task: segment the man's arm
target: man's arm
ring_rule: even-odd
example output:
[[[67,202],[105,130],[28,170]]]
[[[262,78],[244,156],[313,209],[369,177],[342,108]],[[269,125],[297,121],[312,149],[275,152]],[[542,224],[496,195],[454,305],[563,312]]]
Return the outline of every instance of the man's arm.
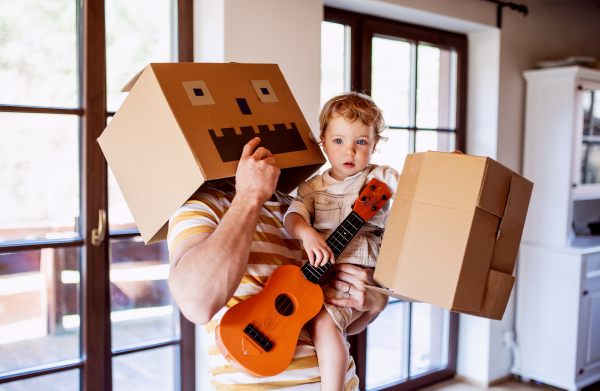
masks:
[[[169,281],[171,291],[183,314],[194,323],[205,324],[230,300],[243,277],[260,212],[263,205],[274,193],[280,171],[275,165],[275,161],[272,154],[264,148],[260,148],[253,152],[261,139],[255,138],[245,146],[236,173],[236,194],[229,209],[214,232],[197,234],[183,240],[173,251]]]

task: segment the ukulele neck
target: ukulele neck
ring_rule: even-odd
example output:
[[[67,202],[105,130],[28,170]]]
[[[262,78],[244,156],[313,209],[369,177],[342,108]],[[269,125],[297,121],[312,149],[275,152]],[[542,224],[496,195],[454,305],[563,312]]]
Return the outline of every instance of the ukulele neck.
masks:
[[[334,255],[334,259],[338,258],[344,250],[348,244],[356,235],[365,222],[355,211],[352,211],[346,218],[327,239],[326,242],[331,249]],[[323,276],[329,269],[332,264],[329,261],[326,265],[317,267],[312,266],[309,261],[300,269],[307,280],[316,284],[318,283]]]

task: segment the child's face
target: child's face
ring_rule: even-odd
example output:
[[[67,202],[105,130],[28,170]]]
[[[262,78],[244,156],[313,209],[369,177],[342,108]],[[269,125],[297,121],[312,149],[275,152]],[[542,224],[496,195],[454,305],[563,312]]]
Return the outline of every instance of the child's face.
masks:
[[[324,152],[325,152],[332,167],[331,172],[331,176],[337,180],[342,180],[359,172],[365,169],[369,163],[371,155],[376,145],[375,132],[373,126],[368,126],[364,124],[359,120],[352,122],[348,122],[342,117],[338,115],[334,115],[330,120],[323,137],[322,142]]]

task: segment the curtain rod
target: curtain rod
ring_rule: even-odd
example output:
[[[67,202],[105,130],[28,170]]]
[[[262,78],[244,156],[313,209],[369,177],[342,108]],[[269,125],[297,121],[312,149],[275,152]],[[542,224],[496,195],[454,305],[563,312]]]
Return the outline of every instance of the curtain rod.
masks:
[[[521,4],[517,4],[513,2],[508,2],[497,0],[483,0],[485,1],[493,3],[497,5],[497,27],[501,29],[502,19],[502,8],[507,7],[520,13],[524,14],[524,16],[528,16],[528,6]]]

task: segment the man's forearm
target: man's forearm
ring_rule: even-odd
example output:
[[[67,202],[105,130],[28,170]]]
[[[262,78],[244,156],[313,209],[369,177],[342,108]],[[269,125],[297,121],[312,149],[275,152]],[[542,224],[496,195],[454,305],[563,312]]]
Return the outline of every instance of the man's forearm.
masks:
[[[169,280],[171,290],[184,315],[195,323],[204,324],[230,300],[243,277],[262,205],[258,200],[238,195],[233,200],[231,206],[214,232],[188,250],[171,269]]]

